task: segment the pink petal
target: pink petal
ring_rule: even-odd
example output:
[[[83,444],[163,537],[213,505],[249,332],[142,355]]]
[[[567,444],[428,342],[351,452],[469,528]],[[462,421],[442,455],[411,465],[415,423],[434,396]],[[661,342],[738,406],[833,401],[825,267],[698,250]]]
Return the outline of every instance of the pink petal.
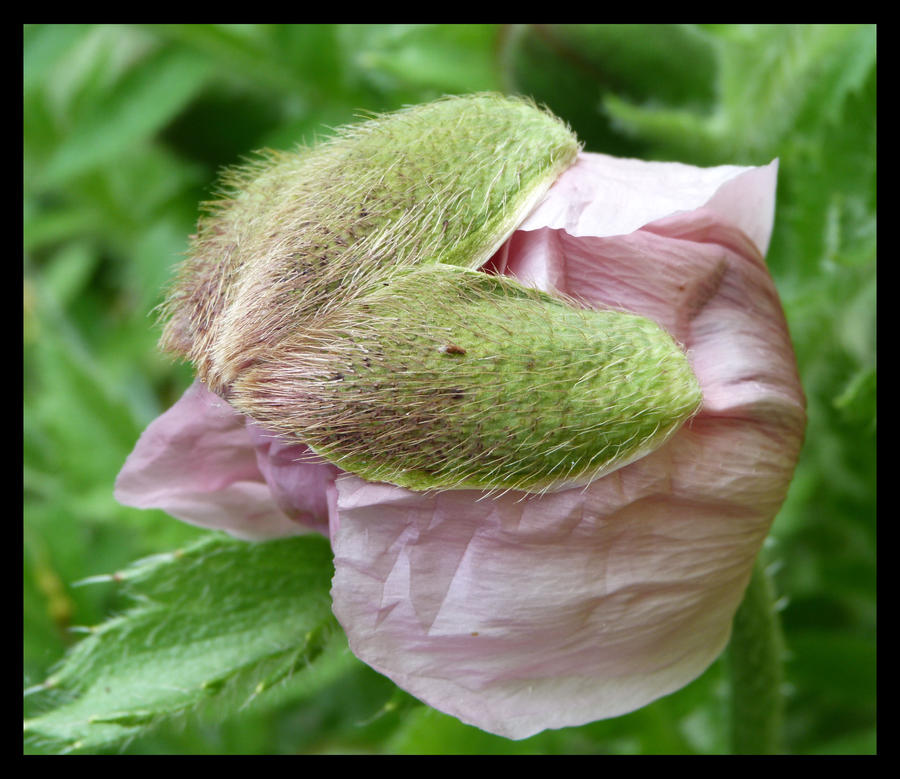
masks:
[[[236,412],[199,382],[194,382],[175,405],[151,423],[141,436],[118,476],[114,494],[119,503],[140,508],[158,508],[189,523],[226,531],[238,537],[257,540],[307,532],[308,528],[291,520],[280,508],[258,465],[257,449],[248,431],[246,418]],[[327,508],[322,510],[310,524],[327,527]]]
[[[339,468],[324,461],[305,445],[287,442],[248,420],[246,424],[248,434],[256,449],[258,467],[270,490],[273,499],[283,513],[295,522],[317,530],[324,535],[329,535],[329,510],[327,492],[332,486],[336,477],[343,472]]]
[[[547,227],[563,230],[573,236],[605,237],[628,234],[650,223],[679,212],[689,212],[705,206],[718,215],[721,221],[729,222],[744,232],[757,246],[763,255],[767,250],[774,218],[774,198],[777,173],[777,160],[761,168],[730,166],[700,168],[675,162],[654,162],[617,158],[595,153],[581,153],[573,166],[563,173],[542,201],[518,229],[527,231]]]
[[[685,685],[705,669],[723,648],[757,553],[790,482],[805,426],[804,400],[780,303],[759,251],[768,241],[772,218],[744,212],[741,187],[756,209],[772,212],[775,164],[760,170],[714,169],[715,174],[675,165],[661,181],[649,175],[590,182],[597,154],[587,155],[555,185],[547,199],[491,262],[494,268],[546,289],[558,289],[593,304],[617,307],[654,318],[685,345],[705,395],[702,412],[657,452],[583,488],[535,497],[510,493],[494,499],[475,492],[416,493],[343,475],[337,482],[334,607],[356,655],[429,704],[486,730],[513,738],[626,713]],[[620,161],[620,169],[659,164]],[[561,189],[571,208],[553,202]],[[641,202],[612,203],[616,190],[623,199]]]

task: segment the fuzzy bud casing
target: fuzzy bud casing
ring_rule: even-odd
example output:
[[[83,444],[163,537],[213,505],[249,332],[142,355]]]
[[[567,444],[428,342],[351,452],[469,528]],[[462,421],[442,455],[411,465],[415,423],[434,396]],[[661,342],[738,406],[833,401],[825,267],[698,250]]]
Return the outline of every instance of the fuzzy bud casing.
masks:
[[[415,490],[455,488],[553,490],[591,481],[656,449],[700,407],[701,392],[682,349],[652,320],[619,311],[586,311],[570,301],[526,289],[515,281],[476,273],[576,158],[579,142],[561,121],[525,101],[490,94],[447,99],[380,117],[341,131],[330,141],[297,154],[277,154],[229,175],[230,196],[214,206],[204,221],[168,302],[162,346],[193,361],[200,379],[239,411],[285,439],[302,442],[339,467],[373,481],[386,481]]]
[[[272,358],[280,342],[324,314],[369,291],[396,270],[425,263],[441,262],[475,269],[486,262],[566,168],[574,162],[580,146],[567,125],[527,101],[488,94],[447,99],[374,118],[339,130],[329,141],[291,153],[266,152],[259,161],[226,173],[221,200],[211,203],[164,307],[165,326],[160,347],[193,362],[199,377],[215,392],[227,398],[230,384],[253,362]]]
[[[650,319],[622,312],[588,310],[523,286],[513,280],[442,264],[412,272],[285,343],[280,364],[247,370],[233,389],[252,416],[274,432],[298,436],[331,462],[370,481],[385,481],[416,490],[435,488],[518,489],[535,492],[583,484],[637,459],[661,445],[699,406],[703,397],[686,357],[669,335]]]

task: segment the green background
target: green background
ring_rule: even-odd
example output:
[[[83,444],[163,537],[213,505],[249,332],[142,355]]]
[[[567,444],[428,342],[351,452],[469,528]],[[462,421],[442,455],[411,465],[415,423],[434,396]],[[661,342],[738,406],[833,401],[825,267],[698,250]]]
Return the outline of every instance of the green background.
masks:
[[[768,261],[785,307],[809,404],[807,440],[791,491],[764,552],[774,577],[787,650],[783,749],[795,753],[873,753],[875,748],[876,149],[876,31],[873,25],[746,26],[742,25],[25,25],[24,36],[24,324],[24,687],[37,686],[79,637],[78,626],[95,625],[127,606],[115,586],[74,586],[86,577],[118,570],[136,558],[176,548],[204,534],[165,515],[120,507],[110,495],[116,474],[144,426],[177,399],[191,379],[189,368],[172,364],[156,352],[155,306],[221,167],[236,163],[255,149],[313,142],[364,112],[389,110],[452,93],[493,90],[530,94],[570,122],[590,151],[700,164],[763,164],[780,157],[778,208]],[[189,713],[108,750],[144,753],[718,753],[728,751],[724,660],[683,690],[627,716],[513,742],[482,733],[423,706],[344,652],[318,685],[297,688],[266,707],[230,713]],[[25,716],[35,716],[51,704],[32,694],[25,698]],[[30,742],[27,752],[56,751],[58,744]]]

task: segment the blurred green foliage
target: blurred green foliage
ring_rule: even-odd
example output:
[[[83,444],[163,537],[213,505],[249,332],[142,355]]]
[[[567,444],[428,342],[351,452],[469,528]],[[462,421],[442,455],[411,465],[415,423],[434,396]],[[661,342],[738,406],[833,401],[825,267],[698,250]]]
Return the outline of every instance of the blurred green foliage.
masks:
[[[170,364],[156,352],[153,310],[193,228],[201,201],[211,196],[217,171],[261,147],[286,148],[315,139],[364,112],[389,110],[448,94],[493,89],[530,94],[570,122],[590,150],[699,164],[763,164],[780,157],[778,212],[768,260],[786,310],[809,403],[807,443],[787,502],[776,521],[766,553],[774,568],[789,659],[784,744],[794,753],[872,753],[875,749],[876,123],[876,33],[872,25],[747,26],[743,25],[25,25],[24,34],[24,422],[24,687],[40,684],[78,636],[72,627],[97,624],[126,605],[113,584],[75,585],[85,577],[119,570],[138,557],[173,549],[205,534],[158,512],[139,512],[115,504],[111,492],[116,473],[145,425],[175,400],[190,380],[189,368]],[[197,713],[153,730],[122,748],[133,753],[715,753],[727,750],[725,675],[720,661],[688,688],[627,716],[513,742],[490,736],[422,706],[356,660],[346,655],[321,686],[299,687],[270,704],[222,719]],[[26,717],[51,705],[37,695],[25,698]]]

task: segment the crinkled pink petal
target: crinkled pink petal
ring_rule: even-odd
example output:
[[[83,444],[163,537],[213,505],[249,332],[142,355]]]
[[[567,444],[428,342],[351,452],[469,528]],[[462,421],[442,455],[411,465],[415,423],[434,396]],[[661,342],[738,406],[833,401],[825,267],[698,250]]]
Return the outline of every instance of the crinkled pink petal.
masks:
[[[427,703],[485,730],[513,738],[626,713],[683,686],[702,672],[723,648],[759,548],[786,493],[801,444],[805,421],[804,400],[782,310],[761,254],[771,231],[775,169],[700,169],[644,163],[583,155],[491,262],[493,267],[541,288],[559,290],[593,304],[620,308],[653,317],[685,345],[705,396],[701,412],[658,451],[584,488],[535,497],[512,492],[496,498],[469,491],[420,494],[346,475],[338,478],[331,511],[336,571],[333,586],[334,608],[356,655]]]
[[[268,450],[271,446],[257,430],[251,438],[246,418],[236,412],[199,382],[194,382],[175,405],[151,423],[141,436],[118,476],[114,494],[119,503],[140,508],[157,508],[189,523],[225,531],[241,538],[259,540],[306,532],[311,528],[327,531],[328,513],[324,498],[325,482],[336,470],[333,466],[299,465],[290,480],[292,486],[307,482],[321,492],[321,498],[305,499],[294,490],[295,506],[287,513],[281,509],[283,489],[278,485],[274,491],[264,477],[260,464],[268,473],[279,470],[285,459],[284,447],[275,446],[275,465],[269,465]],[[328,475],[321,473],[327,467]]]

